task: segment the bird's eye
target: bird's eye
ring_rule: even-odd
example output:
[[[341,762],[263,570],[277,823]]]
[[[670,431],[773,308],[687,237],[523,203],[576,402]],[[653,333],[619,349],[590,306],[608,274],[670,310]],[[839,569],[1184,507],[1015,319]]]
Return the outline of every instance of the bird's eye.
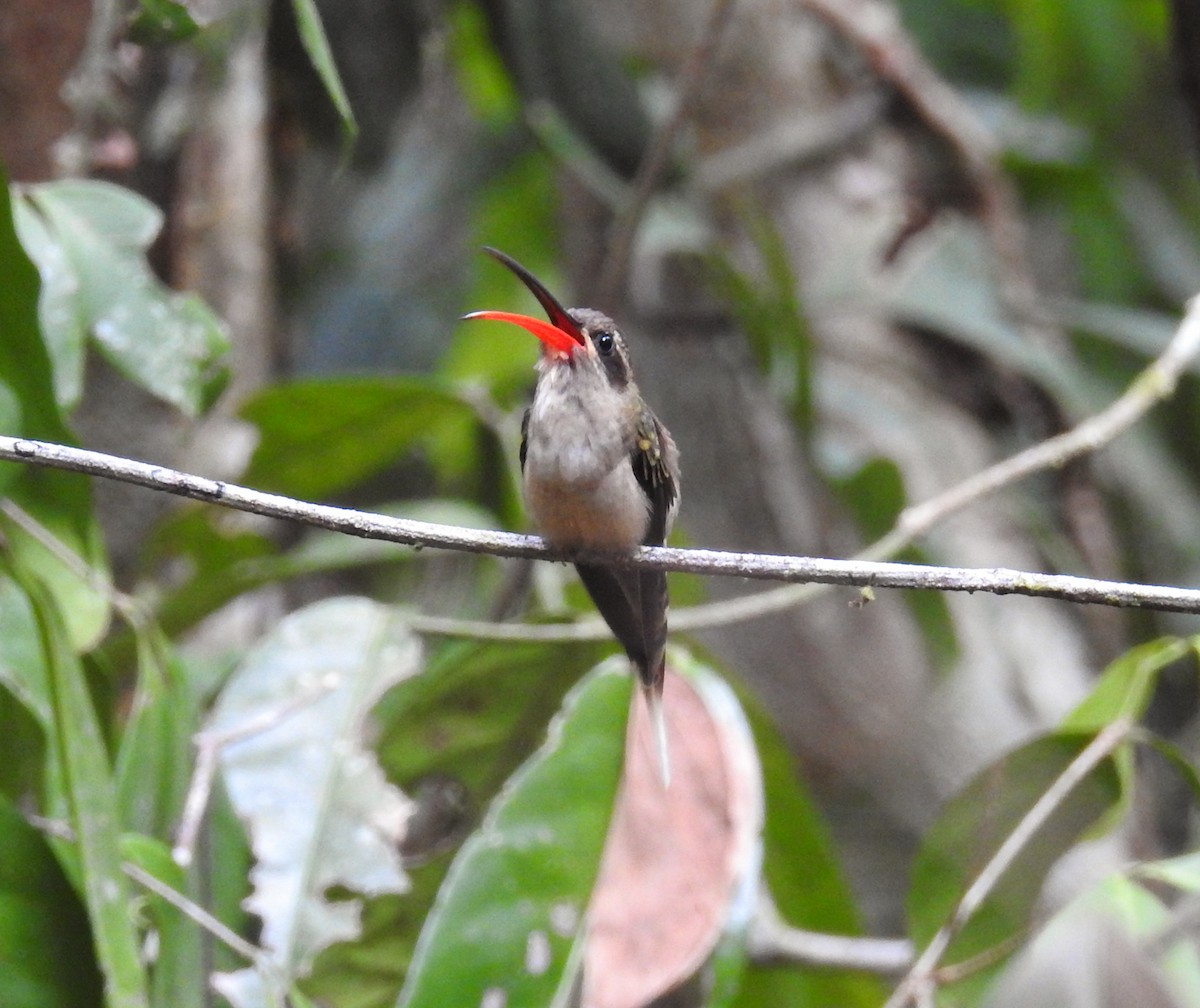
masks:
[[[610,355],[613,351],[615,344],[615,340],[612,332],[603,331],[598,333],[594,337],[594,344],[597,350],[601,355],[606,356]]]

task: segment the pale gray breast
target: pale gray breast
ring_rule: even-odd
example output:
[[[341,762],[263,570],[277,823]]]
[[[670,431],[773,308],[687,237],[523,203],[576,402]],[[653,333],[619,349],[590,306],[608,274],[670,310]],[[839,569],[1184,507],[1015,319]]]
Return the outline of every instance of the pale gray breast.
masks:
[[[608,385],[602,374],[591,373],[583,361],[584,367],[552,366],[543,373],[531,408],[527,430],[524,491],[527,507],[542,536],[562,547],[626,552],[643,541],[649,521],[649,502],[635,478],[630,460],[632,446],[622,421],[624,402]]]

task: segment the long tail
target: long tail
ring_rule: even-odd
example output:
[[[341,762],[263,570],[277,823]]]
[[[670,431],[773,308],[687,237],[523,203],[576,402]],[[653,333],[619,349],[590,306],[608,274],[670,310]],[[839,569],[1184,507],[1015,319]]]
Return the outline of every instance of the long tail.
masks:
[[[664,789],[669,788],[671,776],[666,721],[664,714],[662,695],[662,683],[661,678],[657,684],[645,686],[643,690],[647,705],[652,731],[654,735],[660,774]]]

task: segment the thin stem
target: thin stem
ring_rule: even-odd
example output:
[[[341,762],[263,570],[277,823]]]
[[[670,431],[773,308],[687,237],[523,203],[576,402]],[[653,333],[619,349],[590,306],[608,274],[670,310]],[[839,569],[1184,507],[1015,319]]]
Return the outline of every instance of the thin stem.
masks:
[[[203,908],[137,865],[130,862],[123,862],[122,869],[129,878],[166,901],[237,953],[256,965],[260,964],[261,954],[258,948],[244,939]]]
[[[938,964],[952,941],[981,906],[1020,854],[1075,788],[1129,737],[1132,725],[1128,719],[1121,718],[1103,728],[1072,761],[1038,799],[1003,842],[966,890],[951,914],[918,957],[883,1008],[902,1008],[926,996],[934,984]]]
[[[146,623],[146,615],[135,598],[118,590],[109,579],[61,540],[49,529],[12,500],[0,500],[0,512],[48,551],[73,574],[99,595],[106,597],[115,610],[133,627],[143,627]]]
[[[829,969],[852,970],[883,974],[897,974],[909,968],[913,961],[913,945],[907,940],[829,934],[797,928],[784,921],[770,896],[764,892],[760,898],[747,939],[747,954],[754,963],[767,965],[784,963]]]

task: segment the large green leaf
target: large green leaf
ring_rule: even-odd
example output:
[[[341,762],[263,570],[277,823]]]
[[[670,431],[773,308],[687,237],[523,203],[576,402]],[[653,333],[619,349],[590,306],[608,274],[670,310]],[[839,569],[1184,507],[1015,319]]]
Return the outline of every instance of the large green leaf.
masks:
[[[391,464],[403,461],[415,449],[420,448],[439,466],[456,473],[467,471],[474,461],[473,438],[477,422],[471,408],[453,392],[433,380],[408,377],[365,377],[298,381],[263,390],[243,407],[242,414],[260,428],[260,440],[244,478],[253,486],[312,500],[352,486]]]
[[[64,810],[74,838],[71,842],[60,841],[55,844],[65,867],[82,894],[88,911],[98,961],[104,974],[108,1008],[147,1008],[147,986],[129,901],[128,886],[121,867],[117,797],[102,732],[83,672],[51,596],[37,584],[26,578],[25,588],[33,602],[45,655],[52,720],[46,727],[53,763],[48,774],[49,807],[56,813]]]
[[[18,239],[13,215],[14,200],[0,199],[0,330],[5,336],[0,342],[0,379],[15,393],[23,414],[22,434],[53,439],[64,432],[63,422],[54,396],[50,362],[39,328],[38,309],[40,287],[38,274]],[[7,178],[0,173],[0,181],[7,191]]]
[[[861,934],[861,925],[850,889],[844,879],[830,834],[797,774],[794,760],[766,712],[751,698],[743,693],[740,698],[753,730],[763,774],[765,794],[764,872],[767,889],[783,917],[795,926],[826,933],[852,935]],[[796,966],[751,966],[747,966],[736,1005],[740,1008],[758,1008],[763,1005],[838,1005],[842,1008],[872,1008],[883,1001],[883,985],[868,976],[840,971],[808,969]]]
[[[590,894],[616,792],[624,748],[623,724],[630,699],[630,682],[623,660],[614,660],[600,667],[569,694],[543,748],[513,777],[455,861],[424,928],[398,1004],[411,1008],[420,1006],[477,1005],[500,997],[509,1008],[549,1005],[569,979],[568,961]],[[539,949],[536,968],[529,968],[531,942]]]
[[[53,334],[58,396],[69,407],[79,398],[82,357],[80,336],[85,329],[112,364],[150,392],[193,417],[207,407],[228,377],[221,362],[228,344],[222,324],[197,297],[170,291],[154,276],[144,256],[162,226],[162,214],[141,196],[112,184],[85,179],[38,184],[27,189],[22,199],[27,211],[19,219],[28,251],[36,259],[44,281],[41,315],[44,330]]]
[[[910,936],[919,948],[924,946],[947,920],[970,883],[1050,785],[1091,741],[1091,735],[1065,734],[1046,735],[1022,746],[978,774],[971,783],[945,805],[923,839],[913,865],[907,902]],[[945,961],[950,964],[1001,946],[1025,929],[1049,868],[1078,840],[1083,832],[1106,815],[1119,800],[1121,792],[1114,763],[1110,758],[1094,770],[1060,803],[947,950]]]
[[[1060,730],[1067,732],[1095,732],[1121,718],[1134,722],[1140,720],[1149,704],[1160,673],[1170,665],[1186,658],[1194,664],[1197,639],[1168,637],[1134,647],[1109,665],[1088,695],[1061,723]],[[1114,822],[1126,812],[1133,799],[1135,783],[1135,753],[1133,747],[1123,745],[1112,756],[1121,786],[1121,800],[1109,810],[1109,816]],[[1196,783],[1195,769],[1186,760],[1178,759],[1177,764],[1189,783]],[[1177,753],[1167,742],[1158,739],[1157,746],[1167,759],[1172,759]]]
[[[24,1008],[91,1008],[101,1002],[102,983],[92,950],[86,914],[43,837],[26,822],[6,799],[0,798],[0,935],[0,1005]]]
[[[424,674],[397,684],[376,707],[372,718],[380,725],[377,752],[388,776],[416,798],[419,808],[404,842],[413,889],[403,897],[383,897],[367,903],[362,939],[333,947],[322,954],[304,988],[312,997],[348,1008],[382,1008],[393,1003],[409,966],[415,942],[444,878],[453,852],[477,821],[478,815],[522,762],[534,752],[565,694],[596,662],[606,646],[591,642],[553,645],[512,643],[450,642],[433,651]]]
[[[207,730],[227,740],[221,751],[223,777],[233,806],[246,824],[257,863],[251,874],[254,890],[245,906],[261,918],[267,970],[248,969],[217,976],[218,989],[238,1008],[277,1003],[292,984],[308,972],[313,957],[326,946],[359,935],[359,899],[329,900],[327,891],[334,885],[367,895],[404,891],[407,885],[397,850],[408,808],[406,799],[386,781],[365,743],[366,717],[382,690],[420,669],[420,646],[394,611],[365,599],[335,597],[291,614],[248,656],[223,689]]]
[[[93,645],[106,628],[108,619],[107,576],[100,534],[93,516],[88,481],[81,475],[43,468],[0,463],[0,490],[8,491],[8,513],[0,521],[0,530],[18,565],[36,577],[53,592],[77,649]],[[5,414],[14,415],[13,396],[20,416],[20,425],[5,432],[61,443],[72,442],[57,405],[50,361],[38,324],[38,276],[17,239],[12,213],[13,200],[0,200],[0,345],[0,384]]]

